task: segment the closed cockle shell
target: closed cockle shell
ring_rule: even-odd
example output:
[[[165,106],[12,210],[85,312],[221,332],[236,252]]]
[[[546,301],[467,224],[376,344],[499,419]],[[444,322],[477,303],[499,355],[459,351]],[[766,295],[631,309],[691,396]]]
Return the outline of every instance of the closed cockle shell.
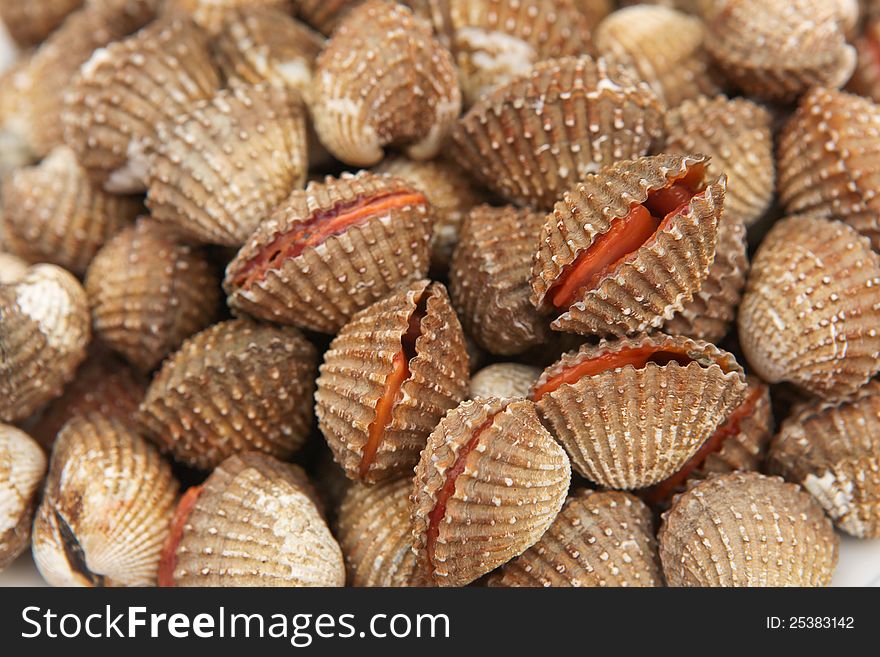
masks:
[[[590,490],[580,490],[569,498],[553,523],[537,543],[491,576],[490,585],[505,587],[655,587],[663,584],[650,510],[644,503],[629,493],[614,491],[599,492]]]
[[[86,294],[77,280],[66,271],[54,265],[40,264],[29,268],[23,276],[13,283],[0,285],[0,344],[3,356],[0,360],[0,421],[12,422],[26,418],[44,404],[62,394],[63,386],[73,378],[77,368],[84,359],[90,338],[90,321]]]
[[[168,464],[155,448],[124,424],[96,413],[73,418],[62,430],[53,451],[43,500],[38,510],[33,531],[33,557],[43,578],[53,586],[155,586],[161,549],[168,535],[179,487]]]
[[[857,537],[880,537],[880,383],[872,381],[848,398],[838,403],[815,402],[786,419],[771,446],[768,463],[770,470],[801,486],[813,495],[839,528]]]
[[[217,317],[221,296],[219,277],[205,255],[197,248],[180,243],[177,237],[164,226],[146,218],[140,218],[136,224],[113,237],[95,257],[86,275],[85,288],[89,298],[95,333],[106,344],[142,371],[151,371],[186,338],[209,325]]]
[[[188,339],[178,351],[167,359],[151,383],[140,409],[140,422],[147,435],[178,461],[199,469],[211,469],[228,457],[242,451],[259,450],[280,458],[289,458],[307,438],[312,418],[311,400],[317,359],[314,347],[294,328],[279,328],[239,319],[218,323]]]
[[[415,469],[412,499],[413,539],[421,573],[429,584],[462,587],[522,553],[539,540],[562,508],[570,482],[570,465],[567,455],[541,424],[533,403],[527,400],[502,400],[490,398],[466,401],[447,414],[432,433]]]
[[[417,159],[430,159],[437,155],[447,133],[454,123],[460,111],[461,99],[455,68],[450,55],[434,37],[426,24],[414,17],[408,8],[387,0],[368,0],[347,13],[319,56],[315,75],[316,81],[311,107],[317,133],[322,143],[336,157],[349,165],[370,166],[379,162],[387,145],[402,148],[408,156]],[[352,53],[364,53],[370,56],[352,56]]]
[[[286,11],[290,8],[291,0],[164,0],[164,11],[168,14],[175,13],[188,16],[205,31],[213,36],[221,32],[224,22],[228,18],[229,14],[239,9],[258,8],[256,9],[268,8]]]
[[[183,496],[175,514],[172,531],[163,551],[159,577],[159,586],[231,587],[235,586],[296,587],[321,586],[344,586],[345,568],[341,551],[314,502],[313,492],[303,471],[296,465],[284,463],[264,454],[246,453],[230,457],[219,465],[202,485],[191,489]]]
[[[78,275],[84,274],[89,263],[105,241],[130,224],[143,208],[141,199],[110,195],[93,186],[71,149],[59,145],[37,166],[16,171],[3,187],[1,229],[6,249],[32,262],[47,262],[59,265]]]
[[[31,523],[39,491],[47,468],[47,459],[37,442],[27,434],[13,426],[0,423],[0,572],[28,547],[31,533]],[[407,526],[407,539],[410,533]]]
[[[717,476],[700,482],[676,498],[671,509],[664,514],[658,537],[661,561],[667,582],[670,586],[761,587],[784,586],[825,586],[829,584],[838,559],[838,540],[829,521],[812,497],[793,484],[785,483],[782,479],[749,472],[736,472]]]
[[[69,14],[82,6],[84,0],[32,0],[25,2],[21,0],[1,0],[0,5],[0,18],[11,36],[20,47],[26,47],[38,44],[51,34],[64,20]]]
[[[450,290],[455,306],[468,333],[484,348],[493,354],[508,355],[520,353],[532,346],[545,342],[548,334],[547,320],[538,313],[529,301],[531,290],[529,283],[532,260],[545,219],[542,213],[510,206],[498,208],[482,205],[473,209],[466,217],[450,270]]]
[[[553,329],[584,334],[625,335],[660,327],[699,292],[715,258],[718,226],[721,217],[725,192],[725,178],[706,178],[705,156],[660,155],[632,161],[621,161],[587,177],[557,203],[545,223],[531,271],[532,303],[541,311],[557,315],[551,325]]]
[[[550,60],[535,65],[529,73],[514,79],[482,97],[461,119],[453,134],[454,154],[458,161],[492,190],[511,202],[549,209],[567,189],[590,173],[616,161],[643,156],[662,142],[661,105],[647,84],[639,81],[635,71],[613,62],[584,56]]]
[[[778,146],[779,200],[789,214],[807,213],[843,220],[870,238],[875,249],[880,247],[880,106],[868,99],[843,92],[815,88],[802,98],[799,108],[788,121],[780,136]]]
[[[738,315],[738,337],[746,358],[756,374],[769,383],[789,381],[814,394],[827,398],[846,396],[859,388],[880,370],[880,256],[871,250],[868,240],[844,223],[810,216],[793,216],[777,222],[762,242],[755,256]]]
[[[262,222],[227,268],[224,283],[230,308],[257,318],[327,333],[335,333],[358,311],[384,297],[397,286],[424,277],[429,266],[432,217],[426,196],[412,186],[392,177],[361,172],[356,175],[344,174],[339,178],[326,177],[323,183],[309,183],[305,190],[293,192],[268,220]]]
[[[744,374],[732,355],[710,344],[685,338],[658,335],[603,342],[596,346],[586,344],[576,351],[568,353],[546,370],[534,385],[531,398],[536,401],[538,410],[570,457],[574,468],[585,477],[603,487],[619,489],[634,489],[649,486],[665,479],[681,468],[744,400],[747,386]]]
[[[305,125],[305,110],[296,90],[279,85],[264,83],[255,86],[239,85],[220,91],[211,99],[190,104],[170,123],[164,124],[157,129],[158,143],[150,162],[147,180],[148,192],[147,204],[153,218],[173,225],[199,241],[230,246],[240,246],[254,230],[291,192],[305,184],[307,168],[307,147]]]
[[[503,399],[518,398],[526,398],[530,393],[532,386],[541,374],[541,369],[528,365],[507,362],[492,364],[481,369],[472,376],[469,389],[469,395],[470,399],[495,397]]]
[[[354,7],[363,3],[364,0],[294,0],[295,15],[325,35],[330,35],[344,15]]]
[[[361,483],[353,484],[348,490],[340,508],[337,533],[347,566],[349,584],[356,587],[402,587],[415,585],[416,557],[412,550],[412,538],[409,499],[412,488],[411,480],[407,477],[389,480],[370,487]]]
[[[461,326],[442,284],[421,280],[404,287],[356,314],[340,331],[325,354],[317,382],[315,406],[320,429],[334,453],[335,458],[350,478],[372,482],[411,472],[429,435],[446,412],[467,396],[469,375],[468,359]]]
[[[729,99],[724,96],[708,97],[701,96],[683,103],[665,115],[667,137],[664,152],[681,154],[702,153],[711,158],[707,165],[708,176],[727,175],[728,179],[724,202],[724,216],[751,226],[765,214],[773,200],[776,180],[771,115],[765,108],[744,98]]]
[[[63,116],[64,138],[94,181],[113,193],[138,192],[145,190],[149,151],[156,143],[157,126],[184,113],[189,103],[212,96],[219,83],[219,77],[211,60],[206,35],[187,19],[160,19],[134,35],[96,51],[71,83],[66,95]]]

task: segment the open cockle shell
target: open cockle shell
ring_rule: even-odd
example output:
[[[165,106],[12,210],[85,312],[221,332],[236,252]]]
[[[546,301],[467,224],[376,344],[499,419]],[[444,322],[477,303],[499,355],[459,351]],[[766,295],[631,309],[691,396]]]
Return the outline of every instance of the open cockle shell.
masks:
[[[176,13],[190,17],[197,24],[210,35],[214,36],[221,32],[225,20],[236,10],[253,8],[260,9],[264,8],[275,9],[279,11],[288,11],[292,0],[164,0],[164,11],[168,14]]]
[[[440,586],[462,586],[473,581],[526,550],[542,536],[562,507],[570,482],[570,466],[566,454],[541,424],[532,402],[525,400],[504,401],[491,398],[464,402],[447,414],[432,433],[415,469],[412,509],[414,547],[419,560],[419,569],[428,583]]]
[[[230,309],[268,321],[290,324],[325,333],[336,333],[355,313],[387,295],[397,286],[424,277],[429,265],[432,219],[428,202],[423,194],[401,180],[360,171],[357,175],[344,174],[339,178],[327,177],[323,183],[311,183],[302,191],[296,191],[265,221],[261,223],[227,268],[224,284]]]
[[[31,523],[39,492],[47,467],[47,459],[37,442],[24,432],[10,425],[0,424],[0,572],[29,546],[31,531]]]
[[[151,384],[140,409],[140,421],[145,433],[178,461],[200,469],[210,469],[235,453],[252,450],[262,451],[280,458],[288,458],[303,444],[311,426],[312,410],[309,401],[314,385],[316,355],[314,347],[294,327],[279,328],[239,319],[219,323],[191,337],[177,352],[167,359]]]
[[[0,5],[0,19],[11,36],[20,47],[26,47],[38,44],[51,34],[64,20],[69,14],[78,9],[83,5],[84,0],[1,0]]]
[[[551,207],[565,191],[588,174],[616,161],[643,156],[660,143],[662,136],[661,106],[651,89],[629,68],[604,60],[584,56],[562,58],[539,63],[528,73],[514,79],[481,98],[461,119],[453,134],[454,154],[457,160],[496,193],[516,204],[546,208]]]
[[[756,473],[735,473],[716,476],[700,482],[674,500],[672,508],[664,514],[658,537],[664,573],[669,586],[763,587],[774,586],[825,586],[829,584],[838,559],[838,539],[819,505],[803,490],[776,477],[769,477]]]
[[[604,487],[619,489],[643,488],[663,480],[682,467],[745,397],[746,383],[743,371],[731,355],[708,343],[659,334],[583,346],[577,351],[568,353],[547,369],[534,385],[532,395],[543,418],[566,450],[575,469],[590,480]]]
[[[334,453],[335,458],[350,478],[372,482],[411,472],[429,435],[446,412],[466,397],[469,374],[468,359],[461,327],[442,284],[421,280],[402,288],[355,315],[340,331],[325,354],[317,382],[315,407],[320,429]],[[401,356],[405,359],[401,379],[398,363]]]
[[[62,430],[53,451],[44,497],[37,514],[33,531],[33,556],[39,570],[45,580],[55,586],[155,586],[161,548],[168,535],[179,486],[168,465],[155,448],[118,420],[106,418],[96,413],[73,418]]]
[[[159,576],[159,586],[231,587],[238,586],[304,587],[311,586],[342,586],[345,582],[345,568],[342,554],[314,501],[314,494],[304,472],[296,465],[283,463],[264,454],[247,453],[231,457],[220,464],[201,486],[191,489],[183,496],[172,524],[172,530],[163,552]]]
[[[778,221],[764,239],[755,256],[738,316],[738,337],[746,358],[756,374],[769,383],[789,381],[814,394],[827,398],[841,397],[853,393],[880,370],[880,256],[871,250],[868,240],[844,223],[810,216],[794,216]]]
[[[539,368],[518,363],[501,362],[486,366],[475,373],[471,378],[469,390],[470,399],[495,397],[500,399],[521,398],[526,398],[535,382],[542,373]]]
[[[548,530],[535,545],[505,565],[490,578],[490,586],[513,587],[654,587],[663,585],[651,513],[645,504],[629,493],[614,491],[600,492],[589,490],[581,490],[568,498],[562,510]]]

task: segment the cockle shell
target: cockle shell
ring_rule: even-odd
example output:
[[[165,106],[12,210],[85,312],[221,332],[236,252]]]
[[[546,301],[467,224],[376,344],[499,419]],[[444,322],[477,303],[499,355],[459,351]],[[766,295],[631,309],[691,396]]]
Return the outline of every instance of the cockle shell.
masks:
[[[188,16],[205,31],[211,35],[216,35],[222,31],[223,25],[229,14],[239,9],[246,9],[253,8],[260,9],[265,8],[276,9],[280,12],[289,10],[292,0],[164,0],[164,11],[169,14],[175,13]]]
[[[824,586],[829,584],[838,558],[838,541],[831,524],[815,501],[797,486],[761,474],[738,472],[716,476],[700,482],[675,500],[671,509],[664,514],[658,537],[664,573],[670,586],[766,587],[771,586]]]
[[[663,480],[681,468],[719,426],[745,400],[746,382],[742,369],[730,354],[708,343],[659,334],[583,346],[565,355],[546,370],[534,385],[532,395],[543,418],[566,450],[576,471],[605,488],[632,489],[645,487]],[[561,383],[555,378],[594,358],[598,364],[642,348],[661,354],[673,353],[689,363],[680,363],[674,359],[665,364],[649,361],[640,366],[624,361],[617,365],[611,360],[601,372],[581,376],[570,383],[563,379]],[[545,388],[555,380],[560,384],[551,390]]]
[[[8,250],[32,262],[49,262],[66,268],[75,274],[83,275],[95,254],[105,241],[130,224],[143,208],[141,199],[110,195],[93,186],[71,149],[59,145],[37,166],[16,171],[3,187],[1,228],[5,245]]]
[[[419,560],[419,570],[430,583],[441,586],[461,586],[471,582],[520,554],[537,542],[551,524],[563,505],[570,481],[570,466],[566,454],[541,424],[531,401],[523,400],[506,401],[490,398],[466,401],[447,414],[432,433],[415,469],[412,502],[414,548]]]
[[[37,442],[27,434],[13,426],[0,423],[0,572],[28,547],[31,533],[31,522],[38,495],[47,467],[47,459]]]
[[[527,397],[534,383],[542,373],[539,368],[524,364],[503,362],[492,364],[481,369],[472,376],[469,389],[469,395],[470,399],[495,397],[505,399]]]
[[[880,537],[880,383],[872,381],[848,398],[839,403],[815,402],[786,419],[771,446],[768,462],[770,470],[801,486],[813,495],[839,528],[852,535],[860,537]]]
[[[13,283],[0,285],[0,417],[0,421],[12,422],[26,418],[44,404],[62,393],[63,386],[74,377],[75,371],[86,355],[86,349],[91,336],[87,297],[79,282],[69,273],[54,265],[41,264],[30,267],[22,277]]]
[[[845,223],[807,216],[793,216],[777,222],[762,242],[755,256],[738,316],[738,335],[745,356],[755,373],[769,383],[789,381],[814,394],[827,398],[841,397],[854,392],[880,370],[880,256],[871,250],[868,241]]]
[[[84,0],[35,0],[23,2],[22,0],[1,0],[0,5],[0,18],[11,36],[20,47],[26,47],[38,44],[51,34],[64,20],[69,14],[82,6]]]
[[[647,506],[631,494],[616,491],[598,492],[590,490],[580,490],[568,499],[559,515],[538,542],[521,555],[502,567],[490,580],[490,585],[506,587],[654,587],[663,585],[651,513]]]
[[[171,352],[178,348],[184,339],[208,326],[217,317],[221,296],[219,276],[204,254],[198,249],[181,243],[165,226],[143,217],[136,224],[115,236],[95,257],[86,275],[85,288],[89,298],[95,333],[106,344],[142,371],[151,371]]]
[[[294,328],[278,328],[239,319],[219,323],[189,338],[177,352],[167,359],[151,384],[140,409],[140,422],[147,435],[180,462],[201,469],[211,469],[228,457],[242,451],[257,450],[286,459],[302,445],[309,431],[312,415],[310,400],[314,384],[316,357],[315,348]]]
[[[547,320],[538,313],[529,301],[531,264],[545,218],[541,213],[509,206],[498,208],[482,205],[473,209],[465,219],[450,270],[450,290],[456,308],[467,331],[479,345],[494,354],[509,355],[520,353],[532,346],[545,342],[548,334]]]
[[[454,154],[458,161],[491,189],[511,202],[543,208],[550,208],[566,190],[589,173],[618,160],[640,157],[662,142],[661,105],[646,83],[638,81],[635,71],[613,62],[584,56],[579,58],[568,57],[539,63],[527,73],[485,95],[461,119],[453,134]]]
[[[430,159],[437,155],[444,139],[459,114],[461,99],[454,65],[449,54],[432,35],[428,26],[414,17],[408,8],[387,0],[368,0],[345,15],[317,60],[316,83],[311,107],[317,133],[322,143],[333,155],[347,164],[358,166],[370,166],[380,162],[385,146],[401,147],[413,159]],[[365,56],[352,57],[352,53],[363,53]]]
[[[0,284],[9,283],[13,283],[22,278],[27,271],[29,264],[19,257],[8,253],[0,252]]]
[[[344,15],[354,7],[363,3],[363,0],[294,0],[295,14],[301,19],[325,35],[330,35],[334,30]]]
[[[349,488],[340,507],[337,533],[347,566],[349,584],[356,587],[404,587],[413,585],[416,568],[416,557],[412,550],[411,520],[409,502],[412,485],[409,478],[399,478],[386,481],[373,486],[356,483]]]
[[[227,586],[284,586],[288,587],[341,586],[345,584],[345,568],[341,551],[314,502],[313,493],[304,473],[297,465],[283,463],[264,454],[246,453],[230,457],[220,464],[202,485],[185,493],[176,513],[171,535],[164,549],[159,579],[160,586],[222,587]]]
[[[269,219],[261,223],[227,268],[224,283],[229,305],[234,311],[269,321],[296,325],[311,330],[334,334],[358,311],[384,297],[397,286],[424,277],[428,270],[432,221],[428,202],[423,194],[401,180],[361,171],[358,175],[344,174],[339,178],[326,177],[323,183],[311,183],[302,191],[294,191]],[[331,231],[317,243],[284,241],[313,226],[319,231],[325,222],[347,214],[356,217],[339,231]]]
[[[161,548],[168,534],[179,487],[168,464],[155,448],[118,420],[92,413],[73,419],[62,429],[53,451],[44,497],[37,513],[33,531],[33,553],[36,564],[43,578],[53,586],[155,586]]]
[[[350,478],[372,482],[411,472],[429,435],[446,412],[467,397],[469,374],[468,360],[461,326],[442,284],[421,280],[404,287],[356,314],[340,331],[325,354],[317,382],[315,408],[320,429],[334,453],[335,458]],[[405,379],[397,382],[396,390],[389,388],[397,370],[395,364],[402,353],[406,360]],[[378,405],[393,393],[392,406],[384,418]],[[408,346],[404,344],[413,328],[413,318],[418,318],[416,340]],[[375,434],[373,423],[384,421],[384,428]]]

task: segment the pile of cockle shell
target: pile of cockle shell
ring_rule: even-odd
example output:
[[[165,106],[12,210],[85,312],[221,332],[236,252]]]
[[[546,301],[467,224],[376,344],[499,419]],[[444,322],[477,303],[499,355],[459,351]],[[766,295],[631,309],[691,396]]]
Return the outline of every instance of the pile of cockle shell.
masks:
[[[686,0],[637,3],[606,0],[0,0],[0,15],[21,53],[0,83],[0,569],[30,546],[39,571],[50,584],[200,586],[722,586],[829,585],[838,560],[838,530],[860,538],[880,535],[880,2],[849,0]]]

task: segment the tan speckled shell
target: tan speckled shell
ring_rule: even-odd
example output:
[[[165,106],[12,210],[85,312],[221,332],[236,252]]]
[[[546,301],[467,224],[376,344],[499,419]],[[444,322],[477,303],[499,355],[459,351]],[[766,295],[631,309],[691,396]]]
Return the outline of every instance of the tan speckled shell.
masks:
[[[570,481],[570,464],[565,453],[541,424],[532,402],[525,400],[506,401],[491,398],[464,402],[446,415],[431,435],[415,471],[412,501],[413,537],[421,573],[433,584],[441,586],[461,586],[471,582],[520,554],[537,542],[551,524],[563,505]],[[463,448],[467,446],[481,427],[477,446],[465,456],[463,470],[457,477],[440,523],[433,560],[428,556],[428,535],[431,514],[438,501],[438,493],[446,484],[447,471],[455,465]]]
[[[10,425],[0,424],[0,572],[28,547],[30,541],[31,523],[39,492],[47,467],[47,459],[37,442],[24,432]],[[407,538],[409,538],[409,531],[407,526]]]
[[[616,491],[598,492],[590,490],[581,490],[570,497],[552,525],[534,546],[501,568],[490,580],[490,585],[505,587],[655,587],[663,585],[651,513],[645,504],[630,494]]]
[[[756,374],[769,383],[789,381],[815,394],[828,398],[844,396],[853,392],[880,370],[880,256],[871,250],[867,239],[845,224],[807,216],[795,216],[778,221],[765,238],[755,256],[738,316],[738,335],[744,354]]]
[[[192,511],[185,517],[182,537],[174,553],[173,585],[204,587],[242,586],[281,587],[342,586],[345,582],[345,567],[342,554],[313,500],[313,495],[302,469],[262,454],[247,453],[231,457],[219,465],[206,481]]]
[[[473,209],[465,219],[450,271],[450,293],[465,328],[481,347],[494,354],[513,355],[546,341],[548,333],[548,320],[539,314],[529,301],[531,290],[529,284],[532,260],[545,219],[543,214],[510,206],[499,208],[482,205]]]
[[[469,390],[470,399],[495,397],[503,399],[527,397],[533,384],[541,374],[541,369],[532,366],[516,363],[495,363],[479,370],[471,378]]]
[[[880,101],[880,59],[877,55],[877,49],[880,44],[880,20],[871,20],[865,27],[863,33],[854,42],[858,56],[858,62],[854,73],[846,87],[847,90],[870,98],[876,102]]]
[[[168,533],[179,487],[168,464],[154,447],[117,420],[92,413],[72,420],[62,429],[53,451],[44,497],[37,514],[33,532],[33,556],[41,575],[53,586],[155,586],[160,552]]]
[[[676,499],[671,509],[665,513],[658,537],[664,573],[670,586],[764,587],[769,586],[824,586],[829,584],[838,559],[838,540],[830,523],[817,503],[797,486],[756,473],[733,473],[717,476],[701,482]]]
[[[315,407],[320,429],[334,453],[335,458],[350,478],[373,482],[411,472],[429,435],[446,412],[467,396],[469,375],[468,360],[462,330],[443,285],[422,280],[403,288],[356,314],[340,331],[325,354],[317,382]],[[391,417],[368,471],[362,474],[360,470],[370,426],[375,419],[377,403],[384,395],[386,379],[392,371],[394,357],[402,350],[401,341],[420,302],[425,303],[426,314],[421,323],[421,332],[415,344],[415,355],[408,363],[409,375],[400,388],[400,399],[394,404]]]
[[[9,283],[13,283],[20,279],[26,272],[29,266],[28,263],[19,257],[5,252],[0,252],[0,284]]]
[[[310,183],[304,191],[295,191],[266,221],[262,222],[227,268],[224,284],[230,309],[269,321],[292,324],[308,329],[334,334],[358,311],[384,297],[397,286],[424,277],[429,265],[432,218],[428,203],[418,203],[391,210],[328,238],[316,246],[306,248],[299,256],[285,259],[279,269],[269,269],[265,277],[244,289],[237,287],[233,282],[240,271],[279,235],[296,228],[297,223],[308,220],[312,216],[355,201],[393,193],[414,191],[412,187],[395,178],[362,172],[354,176],[345,173],[339,178],[327,177],[323,183]]]
[[[342,503],[339,514],[337,535],[346,560],[349,585],[357,587],[404,587],[413,585],[416,566],[416,557],[412,550],[412,538],[409,500],[412,484],[409,478],[401,478],[370,486],[358,483],[350,487]]]
[[[95,254],[105,241],[130,224],[143,208],[139,198],[114,196],[93,187],[84,170],[80,167],[72,150],[66,147],[57,147],[38,166],[17,171],[3,187],[1,230],[6,249],[32,262],[49,262],[66,268],[75,274],[82,275]]]
[[[598,346],[584,345],[577,351],[568,353],[546,370],[534,385],[534,391],[565,369],[587,360],[628,348],[647,347],[682,350],[694,360],[685,366],[673,361],[665,365],[649,363],[640,370],[628,365],[581,378],[574,384],[565,383],[536,402],[539,411],[569,455],[576,470],[590,480],[604,487],[619,489],[643,488],[663,480],[679,469],[743,400],[746,392],[745,376],[731,355],[708,343],[658,334],[612,342],[602,341]]]
[[[487,94],[464,115],[453,133],[454,153],[459,162],[496,193],[516,204],[550,208],[564,192],[586,175],[618,160],[640,157],[661,143],[663,133],[660,104],[646,83],[638,81],[634,72],[615,63],[583,56],[579,58],[568,57],[539,63],[530,72]]]
[[[1,0],[0,5],[0,19],[11,36],[20,47],[26,47],[38,44],[51,34],[64,20],[69,14],[82,6],[84,0]]]
[[[264,8],[276,9],[280,11],[286,11],[290,8],[291,0],[164,0],[164,9],[167,14],[175,13],[188,16],[197,24],[209,34],[216,35],[221,32],[225,19],[233,12],[239,9]]]
[[[813,495],[839,528],[854,536],[880,538],[880,384],[875,380],[841,403],[816,402],[786,420],[772,443],[768,460],[770,470],[801,486]]]
[[[705,191],[691,200],[687,209],[668,220],[654,236],[552,322],[553,329],[585,334],[620,335],[636,333],[659,327],[693,298],[707,278],[716,253],[717,229],[722,213],[726,182],[723,177],[714,181],[708,178]],[[613,221],[628,214],[633,203],[645,202],[651,190],[663,188],[669,181],[686,174],[690,167],[707,162],[704,156],[659,155],[614,164],[587,178],[564,196],[547,218],[532,269],[532,303],[540,309],[550,310],[546,295],[565,267],[570,264],[600,236],[610,230]]]
[[[193,247],[180,243],[166,227],[143,217],[133,226],[116,235],[95,257],[87,273],[85,285],[89,298],[95,333],[105,343],[143,371],[150,371],[189,336],[206,327],[217,317],[221,296],[219,277],[203,252]]]
[[[311,425],[312,411],[310,402],[316,367],[316,350],[296,329],[272,327],[240,319],[219,323],[188,339],[177,352],[167,359],[151,384],[140,409],[140,422],[146,433],[177,460],[199,469],[210,469],[236,452],[259,450],[280,458],[287,458],[303,444]]]
[[[13,422],[27,417],[41,406],[61,394],[64,385],[72,379],[79,364],[84,360],[91,335],[87,297],[79,282],[69,273],[55,265],[42,264],[32,266],[16,283],[0,286],[0,346],[2,353],[0,360],[0,421]]]

